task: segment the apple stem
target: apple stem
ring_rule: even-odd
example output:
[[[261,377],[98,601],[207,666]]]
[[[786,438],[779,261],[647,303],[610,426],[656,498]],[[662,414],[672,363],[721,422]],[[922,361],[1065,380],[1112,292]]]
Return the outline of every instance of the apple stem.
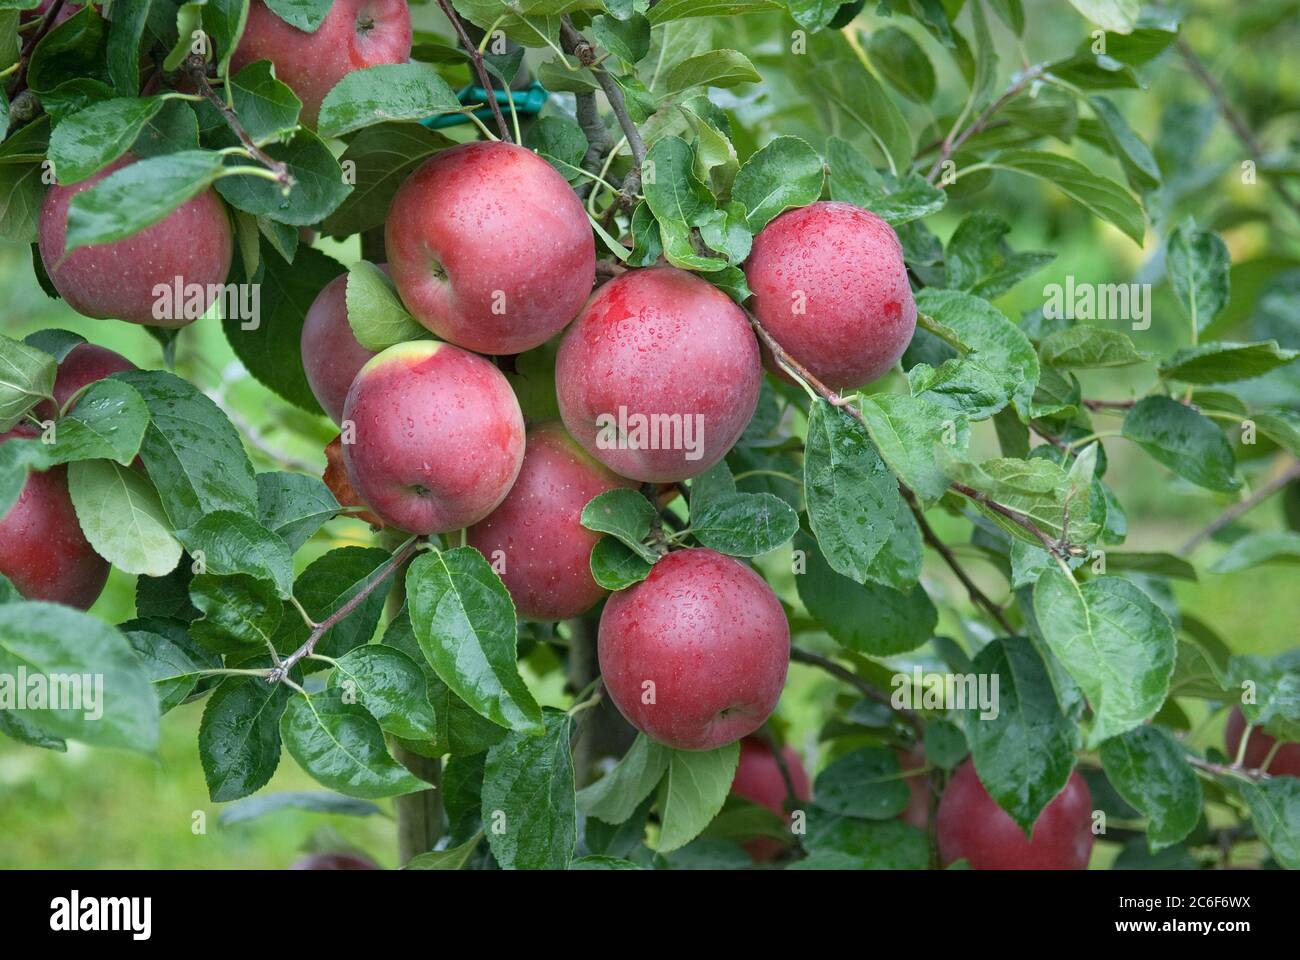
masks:
[[[233,108],[214,90],[207,76],[207,63],[201,55],[192,54],[185,59],[186,73],[204,98],[215,107],[251,156],[266,166],[277,182],[286,192],[294,185],[295,181],[284,162],[275,160],[254,142],[239,120]]]
[[[896,713],[920,736],[923,730],[920,720],[914,712],[905,708],[897,708],[892,704],[890,696],[879,690],[868,681],[832,660],[828,658],[796,646],[791,645],[790,660],[817,667],[855,688],[867,698],[888,707]]]
[[[462,46],[469,57],[480,83],[484,90],[502,141],[509,143],[513,142],[510,132],[500,108],[485,64],[484,57],[470,37],[451,4],[449,0],[437,0],[439,6],[458,36]]]
[[[380,567],[365,586],[327,618],[316,625],[305,642],[279,665],[266,674],[268,682],[288,682],[288,674],[297,663],[314,652],[314,647],[328,630],[351,614],[376,589],[388,579],[391,574],[419,550],[421,546],[419,537],[411,537]]]

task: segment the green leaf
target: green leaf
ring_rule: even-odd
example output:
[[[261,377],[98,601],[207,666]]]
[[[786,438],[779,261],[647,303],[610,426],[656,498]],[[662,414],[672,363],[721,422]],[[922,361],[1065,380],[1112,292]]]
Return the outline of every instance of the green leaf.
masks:
[[[410,616],[417,640],[436,673],[449,688],[481,715],[506,729],[536,735],[542,731],[541,711],[519,674],[516,659],[516,622],[514,606],[506,589],[483,556],[475,549],[465,547],[417,557],[409,568],[406,579]]]
[[[417,123],[400,122],[381,124],[363,129],[353,136],[340,159],[341,163],[354,165],[356,186],[322,224],[322,231],[333,236],[352,235],[385,223],[392,199],[400,185],[413,170],[436,152],[455,144],[448,138]]]
[[[972,488],[1034,522],[1043,532],[1056,539],[1064,538],[1073,543],[1086,543],[1098,535],[1097,523],[1090,521],[1091,478],[1075,477],[1090,482],[1074,484],[1065,470],[1049,459],[1035,457],[1031,459],[995,458],[975,464],[953,460],[946,460],[945,469],[954,480]],[[972,498],[981,512],[1009,535],[1035,547],[1043,545],[1037,535],[990,507],[978,498]],[[1090,471],[1095,464],[1095,453],[1086,448],[1070,470]],[[1069,529],[1064,528],[1069,511]]]
[[[279,763],[281,742],[279,723],[289,697],[289,690],[284,684],[270,684],[258,676],[233,676],[221,681],[206,702],[198,736],[199,753],[210,798],[215,802],[239,799],[256,791],[269,781]]]
[[[1093,95],[1088,101],[1110,144],[1112,153],[1119,159],[1130,187],[1141,195],[1161,185],[1160,170],[1149,148],[1133,131],[1122,113],[1108,98]]]
[[[438,733],[433,744],[420,744],[416,752],[438,757],[447,752],[459,757],[482,755],[486,749],[504,739],[506,731],[481,716],[449,689],[436,674],[423,653],[415,636],[407,608],[403,606],[397,617],[391,621],[381,640],[382,644],[393,647],[404,653],[421,667],[425,675],[429,699],[438,722]],[[475,811],[477,814],[477,791],[475,797]]]
[[[69,493],[83,532],[98,553],[125,573],[160,577],[176,567],[182,552],[181,544],[172,533],[157,492],[148,478],[136,471],[107,459],[75,461],[68,468]]]
[[[621,19],[616,16],[597,15],[591,19],[590,36],[600,45],[631,65],[643,59],[649,51],[651,38],[651,28],[648,19],[639,12],[634,12],[629,16]]]
[[[271,471],[257,475],[258,505],[257,517],[261,525],[284,540],[292,551],[296,551],[326,522],[337,514],[341,508],[333,494],[321,480],[313,476],[283,471]]]
[[[506,869],[565,869],[573,856],[577,834],[577,812],[573,761],[570,752],[571,718],[561,711],[549,709],[543,712],[544,731],[538,736],[514,730],[501,743],[489,749],[484,770],[481,815],[491,849],[499,864]]]
[[[1086,740],[1089,749],[1144,723],[1161,707],[1167,695],[1175,658],[1175,637],[1167,616],[1143,591],[1126,579],[1102,575],[1080,585],[1057,570],[1048,570],[1038,579],[1033,596],[1034,613],[1046,643],[1087,697],[1095,718]]]
[[[1269,563],[1300,564],[1300,533],[1289,531],[1258,531],[1250,533],[1233,543],[1209,568],[1211,572],[1219,574],[1231,573]]]
[[[287,599],[292,593],[293,579],[293,563],[292,552],[283,540],[259,524],[253,517],[231,511],[215,511],[205,515],[191,526],[176,530],[175,535],[202,571],[220,576],[242,574],[273,582],[280,596]]]
[[[144,98],[124,97],[96,103],[63,119],[52,131],[49,146],[49,158],[60,183],[64,185],[77,183],[96,173],[123,155],[131,146],[147,123],[159,112],[165,101],[157,97]]]
[[[388,754],[380,725],[362,706],[345,702],[342,693],[335,688],[309,696],[296,696],[291,699],[280,720],[280,734],[285,747],[302,769],[323,785],[346,795],[366,799],[395,796],[429,789],[429,785],[411,774]]]
[[[99,619],[62,605],[40,602],[12,602],[0,604],[0,675],[6,675],[11,696],[20,669],[32,677],[39,675],[48,679],[45,703],[39,708],[32,698],[38,691],[25,689],[27,708],[13,710],[21,726],[31,725],[46,736],[78,740],[94,746],[116,747],[148,754],[156,752],[159,740],[159,706],[150,679],[139,659],[121,632]]]
[[[1082,324],[1048,334],[1040,343],[1039,354],[1043,363],[1061,369],[1090,369],[1126,366],[1151,360],[1149,356],[1138,351],[1126,333]]]
[[[1200,332],[1208,326],[1228,302],[1230,258],[1226,246],[1216,232],[1198,230],[1190,219],[1176,227],[1167,240],[1166,266],[1174,293],[1195,328]]]
[[[297,128],[303,104],[289,86],[274,77],[271,61],[257,61],[246,66],[230,79],[229,87],[235,110],[247,134],[259,146],[285,138]]]
[[[121,95],[133,96],[140,88],[140,43],[152,5],[146,0],[121,3],[112,13],[106,50],[107,66],[115,88]]]
[[[220,175],[224,160],[219,154],[191,149],[136,161],[114,172],[89,189],[73,197],[69,207],[65,253],[69,253],[81,247],[114,242],[134,234],[162,220],[175,209],[206,190]]]
[[[1254,726],[1262,726],[1268,734],[1284,741],[1293,742],[1300,741],[1300,669],[1285,655],[1270,659],[1260,656],[1233,656],[1229,659],[1228,684],[1243,692],[1250,690],[1254,695],[1253,699],[1242,698],[1240,707],[1247,722]]]
[[[886,90],[856,59],[843,58],[821,63],[808,72],[804,81],[806,89],[817,94],[816,101],[832,119],[831,129],[848,129],[858,135],[857,139],[872,143],[880,152],[893,175],[900,177],[912,164],[914,145],[907,121]]]
[[[173,527],[182,528],[197,522],[206,512],[229,510],[249,516],[256,516],[257,492],[253,469],[236,430],[215,403],[188,382],[163,371],[128,371],[114,376],[134,387],[149,408],[151,419],[139,454],[162,500],[162,504]]]
[[[428,852],[416,855],[406,864],[405,869],[412,870],[463,870],[482,839],[481,831],[459,846],[445,850]]]
[[[884,177],[848,142],[837,137],[830,137],[827,142],[827,157],[830,169],[830,194],[832,199],[852,203],[876,214],[894,227],[931,215],[942,209],[948,199],[945,192],[930,184],[918,174],[909,173],[900,181],[893,177]]]
[[[382,808],[371,802],[343,796],[337,793],[321,791],[281,791],[248,798],[231,804],[221,811],[218,822],[224,827],[255,820],[282,810],[298,810],[335,815],[362,817],[383,814]]]
[[[219,654],[254,654],[270,650],[285,608],[272,582],[242,574],[223,576],[200,574],[193,577],[189,585],[189,600],[203,616],[190,624],[192,637],[206,649]]]
[[[909,784],[901,777],[898,757],[890,750],[877,747],[866,747],[841,756],[821,771],[816,780],[813,791],[818,807],[838,815],[877,820],[892,819],[907,807],[910,796]]]
[[[958,452],[965,450],[969,442],[969,428],[964,420],[954,420],[948,409],[926,398],[892,394],[861,395],[859,402],[869,435],[886,463],[905,484],[925,500],[936,501],[945,494],[949,482],[935,457],[936,445],[952,446]]]
[[[1189,835],[1200,820],[1203,800],[1200,781],[1187,760],[1183,749],[1163,730],[1147,725],[1129,731],[1102,744],[1100,757],[1108,779],[1123,798],[1150,820],[1147,829],[1149,848],[1153,853],[1177,843]]]
[[[1128,34],[1136,24],[1140,11],[1140,0],[1070,0],[1071,5],[1086,18],[1107,30],[1122,34]]]
[[[664,253],[670,262],[684,269],[711,270],[720,269],[727,264],[724,259],[704,257],[696,252],[691,241],[691,228],[704,224],[716,215],[715,199],[694,174],[694,153],[689,145],[679,137],[664,137],[653,144],[647,152],[644,166],[643,187],[646,205],[658,222]]]
[[[581,524],[587,529],[612,535],[648,563],[653,564],[660,555],[644,543],[649,534],[651,526],[657,515],[654,507],[645,496],[634,490],[623,488],[615,488],[598,495],[584,507],[580,517]]]
[[[383,549],[348,546],[334,549],[316,559],[298,576],[294,586],[294,594],[313,619],[322,622],[365,589],[378,577],[392,577],[389,553]],[[349,615],[329,629],[317,644],[316,651],[329,656],[338,657],[371,640],[382,615],[385,599],[384,589],[373,589]],[[308,630],[301,618],[288,611],[276,636],[276,647],[285,653],[299,646],[308,638]]]
[[[306,313],[323,287],[345,269],[338,262],[312,247],[303,246],[290,263],[270,242],[260,244],[260,257],[263,268],[260,284],[260,309],[256,325],[251,327],[237,317],[223,319],[222,327],[231,347],[252,376],[275,393],[300,408],[314,414],[322,412],[306,378],[301,353],[301,334]]]
[[[938,619],[937,611],[922,587],[917,584],[906,592],[873,582],[859,584],[838,574],[829,567],[813,539],[801,532],[795,540],[795,550],[803,551],[806,567],[803,573],[796,573],[796,585],[800,599],[811,615],[838,643],[855,652],[877,657],[890,656],[916,649],[931,638]]]
[[[370,66],[347,73],[330,91],[321,106],[317,129],[323,138],[334,138],[383,121],[400,120],[421,120],[434,115],[458,112],[462,107],[455,93],[431,65],[415,62]]]
[[[550,163],[572,184],[587,181],[583,175],[581,165],[588,148],[588,142],[585,134],[577,122],[566,117],[541,117],[534,121],[525,136],[525,145],[536,152]]]
[[[982,714],[980,705],[966,701],[965,727],[978,777],[995,801],[1029,835],[1042,810],[1064,787],[1074,767],[1074,752],[1080,740],[1075,724],[1064,715],[1047,667],[1030,641],[1017,636],[992,640],[974,659],[972,671],[978,677],[996,678],[992,709]]]
[[[706,547],[731,556],[754,557],[773,550],[790,540],[799,528],[799,517],[790,506],[773,494],[735,493],[708,501],[698,513],[693,510],[691,516],[691,528],[699,542]]]
[[[732,189],[732,199],[743,204],[750,229],[757,232],[784,210],[808,205],[820,197],[824,180],[823,161],[814,149],[805,141],[797,137],[783,136],[774,139],[750,157],[737,173]]]
[[[577,795],[578,809],[586,816],[593,817],[610,824],[620,824],[628,820],[643,801],[659,783],[668,768],[671,750],[651,740],[643,733],[639,733],[631,746],[615,767],[593,784],[580,790]]]
[[[355,648],[336,662],[330,683],[342,689],[344,702],[358,702],[376,719],[383,730],[396,736],[412,739],[434,739],[437,735],[437,719],[429,699],[424,673],[417,663],[395,648],[378,644],[369,644]]]
[[[1290,363],[1300,356],[1300,351],[1283,349],[1274,340],[1252,343],[1214,342],[1182,349],[1160,364],[1161,377],[1188,383],[1205,384],[1232,382],[1257,377]]]
[[[1221,430],[1211,421],[1182,403],[1165,396],[1149,396],[1139,401],[1127,412],[1122,427],[1123,436],[1135,442],[1155,459],[1179,475],[1199,486],[1221,492],[1233,492],[1241,486],[1235,475],[1235,456]]]
[[[297,131],[289,143],[269,144],[264,151],[275,160],[285,163],[294,182],[286,196],[278,182],[249,174],[227,174],[216,182],[216,191],[232,206],[258,216],[264,216],[273,221],[294,226],[309,226],[319,223],[336,210],[353,189],[335,156],[317,134],[303,127]],[[247,161],[234,157],[229,160],[228,167],[245,166]]]
[[[1022,330],[984,299],[964,292],[926,288],[916,296],[918,311],[940,324],[946,336],[955,336],[967,353],[959,359],[946,361],[936,372],[936,381],[927,387],[929,398],[951,406],[971,419],[980,419],[998,411],[980,407],[983,401],[978,401],[973,410],[966,396],[968,385],[962,374],[971,372],[972,367],[987,372],[976,380],[996,387],[999,401],[1004,394],[1013,403],[1023,419],[1027,415],[1040,374],[1040,366],[1032,344]],[[914,383],[913,393],[922,393]]]
[[[306,33],[314,33],[324,21],[332,5],[331,0],[265,0],[267,7],[285,22]]]
[[[727,88],[741,84],[761,82],[762,78],[745,55],[735,50],[715,49],[679,62],[667,72],[664,92],[671,95],[699,86]]]
[[[930,852],[926,835],[916,828],[897,820],[874,821],[830,815],[815,809],[810,812],[808,833],[802,843],[811,855],[793,866],[797,869],[918,870],[929,866]]]
[[[661,787],[660,811],[661,827],[657,850],[661,855],[677,850],[696,837],[720,811],[729,793],[739,758],[739,742],[707,751],[670,750],[667,775]]]
[[[945,262],[948,286],[988,299],[994,298],[1005,292],[1026,276],[1040,269],[1055,259],[1055,254],[1047,252],[1014,252],[1004,239],[1012,227],[1004,220],[993,214],[977,212],[966,216],[956,228],[946,249]]]
[[[614,591],[623,589],[645,579],[654,565],[614,536],[605,536],[600,539],[593,548],[589,563],[593,578],[603,589]]]
[[[153,684],[163,714],[186,701],[194,691],[200,679],[199,670],[219,668],[223,665],[221,659],[203,648],[190,638],[185,624],[181,621],[158,618],[143,618],[123,623],[118,627],[140,659]]]
[[[347,319],[357,340],[367,349],[378,352],[392,345],[415,339],[427,338],[429,332],[411,316],[402,303],[391,280],[387,275],[372,263],[361,259],[349,269],[346,290]]]
[[[651,25],[657,25],[684,18],[693,17],[731,16],[751,13],[758,13],[778,9],[778,5],[768,0],[663,0],[650,8],[647,15]]]
[[[98,459],[111,459],[122,465],[130,464],[139,450],[149,418],[148,409],[134,389],[114,379],[105,379],[93,383],[77,401],[70,413],[58,419],[53,432],[53,443],[41,443],[40,469],[77,460]]]
[[[0,432],[8,431],[24,417],[25,413],[43,399],[52,397],[57,365],[55,358],[42,350],[0,334]]]
[[[1035,177],[1054,184],[1064,193],[1098,217],[1115,226],[1140,246],[1143,241],[1145,222],[1141,207],[1132,195],[1115,181],[1094,173],[1079,161],[1061,155],[1029,150],[1005,150],[984,161],[996,169],[1005,169]]]
[[[895,26],[887,26],[871,33],[867,39],[866,52],[873,66],[896,89],[905,96],[917,103],[927,103],[933,98],[935,90],[935,73],[928,57],[918,43],[905,31]]]
[[[811,405],[804,465],[805,487],[810,525],[830,565],[838,572],[858,582],[866,581],[869,564],[889,538],[888,520],[895,515],[899,496],[895,479],[860,422],[820,398]]]
[[[1290,870],[1300,869],[1300,778],[1281,776],[1253,784],[1243,783],[1238,786],[1250,809],[1257,834],[1266,844],[1279,864]]]

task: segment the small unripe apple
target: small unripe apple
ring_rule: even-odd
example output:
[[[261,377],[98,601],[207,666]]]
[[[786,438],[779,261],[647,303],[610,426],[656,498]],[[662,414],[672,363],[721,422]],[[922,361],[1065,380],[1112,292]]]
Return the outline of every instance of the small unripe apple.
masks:
[[[56,420],[67,401],[80,390],[92,383],[118,372],[136,369],[135,365],[112,350],[90,343],[81,343],[68,352],[58,366],[53,392],[54,400],[45,399],[38,404],[34,412],[40,420]]]
[[[1300,743],[1285,743],[1276,751],[1265,772],[1274,775],[1287,775],[1300,778]],[[1252,730],[1243,758],[1243,766],[1249,769],[1259,769],[1268,757],[1277,740],[1260,729]],[[1225,746],[1229,760],[1235,761],[1246,725],[1244,716],[1239,708],[1234,707],[1227,721]]]
[[[386,524],[417,534],[441,533],[461,529],[481,520],[500,504],[518,475],[524,453],[525,429],[518,403],[504,375],[486,359],[445,343],[423,340],[398,344],[373,357],[358,373],[348,393],[344,411],[344,459],[353,489]],[[354,442],[347,442],[349,421],[355,428]]]
[[[215,298],[208,286],[225,284],[230,268],[234,240],[226,207],[211,188],[188,200],[158,222],[120,240],[81,248],[64,255],[68,213],[72,198],[137,159],[128,153],[96,174],[71,186],[52,185],[43,202],[38,227],[38,244],[43,263],[54,287],[69,305],[84,316],[165,327],[183,327],[197,318],[181,307],[191,299],[190,290],[198,291],[205,310]],[[182,304],[175,303],[174,289],[180,277]]]
[[[439,337],[464,348],[491,355],[516,354],[539,346],[567,325],[590,295],[595,275],[594,238],[583,205],[567,182],[551,165],[528,149],[500,142],[472,142],[438,152],[409,176],[393,198],[385,228],[385,243],[391,274],[403,301],[416,319]]]
[[[322,103],[329,91],[350,72],[372,66],[404,63],[409,59],[412,46],[412,28],[408,4],[403,0],[335,0],[318,29],[310,34],[285,22],[265,5],[264,0],[251,0],[246,27],[230,63],[232,75],[257,60],[271,60],[277,78],[289,86],[302,102],[302,122],[314,126]]]
[[[599,289],[563,337],[556,363],[556,396],[565,425],[586,450],[621,476],[649,482],[679,481],[703,472],[721,460],[736,442],[754,413],[763,376],[757,341],[742,310],[726,294],[694,274],[668,266],[625,272]]]
[[[965,858],[972,869],[1003,870],[1086,870],[1095,837],[1091,828],[1091,797],[1085,781],[1077,771],[1072,772],[1063,790],[1043,810],[1033,825],[1032,839],[1026,839],[1024,832],[987,792],[979,779],[972,761],[968,758],[955,771],[942,796],[937,813],[937,838],[940,855],[945,865]]]
[[[655,740],[677,749],[706,750],[730,743],[758,729],[774,710],[785,682],[790,651],[789,626],[779,600],[758,574],[737,560],[701,547],[671,552],[656,563],[647,579],[610,597],[603,610],[598,633],[598,657],[605,686],[618,709],[631,724]]]
[[[329,852],[327,853],[315,853],[304,856],[292,864],[288,869],[293,870],[379,870],[379,866],[368,858],[355,854],[340,852]]]
[[[300,339],[301,354],[305,373],[312,392],[325,412],[336,424],[341,422],[347,393],[358,372],[376,354],[358,342],[349,323],[346,300],[347,274],[341,274],[324,286],[307,311]],[[386,265],[378,266],[386,271]]]
[[[558,422],[536,425],[528,431],[523,463],[518,477],[504,501],[491,514],[468,530],[467,543],[480,551],[495,567],[513,598],[519,615],[532,620],[555,621],[576,617],[594,606],[607,592],[594,581],[590,567],[590,553],[601,535],[581,526],[581,511],[592,498],[612,488],[635,486],[634,482],[621,478],[587,455]]]
[[[66,467],[60,465],[43,472],[31,471],[17,501],[0,520],[0,572],[10,580],[25,599],[60,603],[85,610],[100,596],[109,573],[110,564],[96,553],[84,536],[68,491]],[[16,438],[34,438],[39,432],[26,426],[20,426],[0,436],[0,444]]]
[[[796,360],[828,386],[839,391],[861,387],[888,372],[904,353],[915,331],[916,309],[898,237],[886,222],[874,214],[846,202],[824,201],[780,214],[756,236],[744,269],[753,294],[752,311],[766,330]]]
[[[785,808],[788,792],[786,783],[775,757],[768,745],[754,736],[741,739],[739,759],[731,788],[732,794],[768,809],[785,820],[791,819]],[[791,746],[785,746],[781,752],[797,801],[805,803],[811,801],[811,788],[808,776],[798,753]],[[757,837],[745,842],[744,847],[757,862],[767,862],[774,858],[785,845],[771,837]]]

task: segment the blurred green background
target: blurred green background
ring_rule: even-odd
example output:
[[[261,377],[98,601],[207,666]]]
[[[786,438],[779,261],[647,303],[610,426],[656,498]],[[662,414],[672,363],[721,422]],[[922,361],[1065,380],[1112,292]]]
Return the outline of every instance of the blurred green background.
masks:
[[[1083,283],[1155,282],[1151,329],[1130,334],[1140,349],[1160,356],[1187,342],[1187,323],[1162,281],[1161,236],[1186,214],[1223,234],[1234,263],[1232,304],[1213,335],[1240,340],[1271,336],[1300,349],[1300,226],[1263,181],[1244,185],[1238,172],[1243,150],[1172,50],[1152,68],[1150,90],[1113,93],[1114,101],[1163,162],[1166,185],[1153,207],[1159,214],[1142,250],[1050,189],[1004,175],[974,196],[957,199],[929,224],[944,239],[970,210],[993,210],[1014,225],[1008,241],[1018,250],[1054,250],[1058,259],[997,301],[1012,319],[1043,306],[1043,286],[1071,275]],[[0,867],[285,867],[307,849],[356,846],[387,867],[395,862],[394,826],[390,816],[352,817],[285,811],[228,827],[218,824],[219,807],[208,800],[195,742],[203,703],[181,706],[166,717],[157,760],[70,743],[66,755],[0,742]],[[1278,146],[1297,139],[1300,71],[1282,71],[1296,51],[1300,4],[1257,0],[1241,9],[1234,3],[1196,3],[1185,33],[1261,141]],[[244,432],[259,470],[278,466],[263,450],[274,450],[319,474],[323,447],[336,433],[328,422],[297,411],[246,376],[214,321],[205,318],[186,330],[178,342],[176,370],[212,393]],[[1272,566],[1172,586],[1182,611],[1210,625],[1239,653],[1274,654],[1298,645],[1300,599],[1294,567]],[[1119,440],[1108,440],[1109,481],[1129,514],[1127,550],[1174,550],[1230,502],[1189,487]],[[30,248],[0,241],[0,330],[15,338],[52,325],[75,331],[147,367],[161,366],[161,348],[143,328],[83,318],[43,293],[33,277]],[[1066,53],[1086,37],[1088,25],[1061,2],[1028,2],[1029,25],[1023,47],[996,22],[1004,68]],[[779,710],[790,740],[817,768],[816,734],[840,685],[807,667],[794,665]],[[731,104],[754,141],[737,145],[751,150],[776,131],[799,132],[813,116],[809,105],[789,106],[777,82],[746,104]],[[969,523],[933,511],[932,520],[995,601],[1006,599],[1006,581],[969,545]],[[959,639],[978,627],[952,612],[966,607],[962,590],[946,569],[927,558],[926,586],[944,612],[939,632]],[[752,16],[717,24],[717,45],[756,51],[783,39],[780,20]],[[1148,390],[1156,375],[1149,365],[1085,377],[1085,396],[1122,400]],[[114,623],[134,616],[133,580],[115,572],[92,612]],[[339,519],[298,555],[301,566],[336,544],[370,542],[366,526]],[[1289,369],[1240,387],[1252,398],[1300,396],[1300,372]],[[940,48],[919,30],[917,37],[938,68],[943,107],[965,89]],[[1189,708],[1196,745],[1221,743],[1223,719],[1197,703]],[[786,548],[760,561],[783,598],[797,605]],[[1099,171],[1121,180],[1115,161],[1077,141],[1045,147],[1071,153]],[[290,759],[262,792],[319,789]],[[1257,529],[1284,526],[1283,496],[1250,513],[1243,526]],[[1249,491],[1270,462],[1269,451],[1239,448]],[[1195,558],[1201,569],[1244,527],[1238,524],[1200,548]],[[359,258],[358,244],[317,240],[317,246],[346,263]],[[564,703],[558,680],[548,678],[538,691],[544,703]],[[442,29],[428,6],[416,8],[416,27]],[[850,29],[867,32],[885,22],[867,13]],[[1192,135],[1167,136],[1173,122],[1196,122]],[[571,98],[557,94],[547,111],[571,110]],[[1290,292],[1280,310],[1264,302],[1279,289]],[[1102,843],[1094,863],[1108,863],[1116,848]],[[995,451],[990,423],[977,440]],[[912,116],[919,131],[931,118],[917,108]],[[1204,132],[1199,150],[1186,149]]]

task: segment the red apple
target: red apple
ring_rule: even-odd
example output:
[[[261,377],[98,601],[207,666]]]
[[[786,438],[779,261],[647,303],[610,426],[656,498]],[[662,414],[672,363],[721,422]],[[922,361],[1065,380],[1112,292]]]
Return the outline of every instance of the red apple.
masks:
[[[704,548],[674,551],[657,562],[646,580],[613,595],[604,606],[598,632],[598,656],[605,687],[623,716],[634,726],[662,744],[679,749],[709,750],[756,731],[775,709],[785,681],[790,649],[789,626],[778,598],[756,572],[736,560]]]
[[[322,103],[329,91],[349,72],[374,66],[407,62],[412,49],[412,29],[409,6],[404,0],[335,0],[318,29],[310,34],[286,23],[260,0],[252,0],[244,32],[230,63],[232,74],[257,60],[271,60],[277,78],[292,88],[303,104],[301,121],[314,126]]]
[[[757,342],[742,310],[720,290],[691,273],[668,267],[625,272],[600,288],[565,335],[557,357],[556,382],[559,407],[567,430],[594,456],[619,474],[642,481],[679,481],[703,472],[727,455],[755,412],[763,372]]]
[[[391,273],[405,304],[417,320],[441,338],[465,348],[491,355],[517,354],[537,346],[554,336],[574,317],[591,292],[595,274],[594,238],[583,205],[565,179],[548,163],[527,149],[499,142],[473,142],[442,151],[424,163],[400,187],[391,204],[384,234]]]
[[[942,796],[937,813],[937,838],[940,855],[945,866],[964,858],[972,869],[1003,870],[1039,869],[1044,870],[1086,870],[1094,840],[1091,825],[1091,797],[1085,781],[1077,771],[1072,772],[1063,790],[1044,808],[1033,826],[1032,839],[1027,839],[1020,828],[986,791],[978,777],[972,761],[968,758],[955,771]]]
[[[79,248],[68,254],[64,254],[69,202],[72,198],[137,159],[128,154],[94,175],[71,186],[54,185],[47,193],[41,210],[38,231],[40,255],[51,281],[61,296],[78,312],[93,318],[114,318],[134,323],[166,327],[183,327],[195,319],[176,308],[171,293],[179,276],[184,297],[189,298],[185,288],[195,284],[202,289],[205,308],[211,304],[209,285],[224,284],[230,269],[233,245],[231,226],[224,204],[211,189],[200,193],[151,226],[116,242]]]
[[[882,376],[899,360],[915,333],[916,308],[897,234],[883,219],[848,202],[818,202],[779,215],[756,236],[744,271],[753,294],[752,311],[763,326],[790,355],[831,388],[843,390],[860,387]]]
[[[767,743],[752,737],[741,739],[739,760],[731,788],[732,794],[768,809],[784,819],[790,819],[785,809],[787,786],[775,757]],[[807,804],[811,799],[811,786],[799,754],[789,745],[781,751],[797,800]],[[768,862],[780,852],[784,845],[775,839],[768,837],[758,837],[745,842],[744,847],[757,862]]]
[[[528,430],[523,464],[517,480],[500,506],[468,531],[468,544],[478,549],[498,570],[521,616],[532,620],[555,621],[578,616],[594,606],[606,593],[592,578],[589,556],[600,535],[584,528],[579,521],[583,509],[592,498],[610,489],[636,485],[614,474],[588,456],[559,423],[545,423]]]
[[[59,364],[53,391],[54,401],[45,400],[38,404],[34,412],[41,420],[56,420],[65,403],[81,389],[116,372],[136,369],[135,365],[115,352],[91,343],[81,343],[70,350]]]
[[[341,422],[347,393],[357,373],[376,354],[358,343],[349,323],[346,301],[347,274],[342,274],[324,286],[307,311],[300,339],[300,349],[307,380],[315,397],[328,416],[337,424]],[[386,265],[379,266],[386,271]]]
[[[1284,743],[1276,752],[1266,771],[1273,775],[1285,775],[1300,777],[1300,743]],[[1243,758],[1243,765],[1250,769],[1259,769],[1273,749],[1276,740],[1261,730],[1252,730]],[[1246,724],[1244,716],[1239,708],[1234,707],[1227,721],[1226,734],[1226,752],[1231,761],[1235,761]]]
[[[8,577],[25,599],[55,602],[85,610],[93,604],[102,591],[109,572],[110,564],[96,553],[84,536],[68,492],[66,466],[57,466],[46,472],[30,472],[18,500],[0,520],[0,574]],[[39,435],[37,431],[24,425],[0,436],[0,443],[20,437],[29,438]]]
[[[368,858],[354,854],[341,852],[312,853],[301,858],[291,865],[288,869],[293,870],[377,870],[381,868]]]
[[[898,818],[911,825],[923,830],[928,828],[931,799],[931,791],[928,777],[924,775],[914,775],[904,779],[909,789],[909,799],[907,807],[899,814]],[[896,751],[901,769],[905,771],[924,768],[927,763],[923,746],[918,744],[908,751]]]
[[[356,493],[387,524],[421,535],[462,529],[484,518],[502,502],[518,475],[524,453],[525,429],[518,403],[504,375],[487,360],[450,345],[426,340],[397,344],[374,357],[360,370],[349,391],[344,407],[344,426],[355,424],[355,441],[343,445],[347,474]]]

